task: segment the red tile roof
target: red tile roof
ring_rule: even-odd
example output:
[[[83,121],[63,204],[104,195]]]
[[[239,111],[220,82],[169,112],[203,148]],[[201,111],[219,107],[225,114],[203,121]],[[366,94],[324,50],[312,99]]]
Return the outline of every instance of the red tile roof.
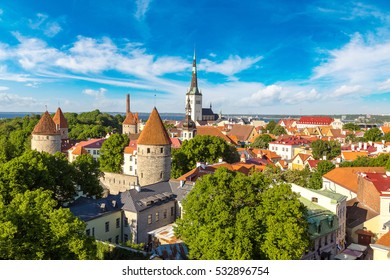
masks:
[[[298,136],[290,136],[287,138],[278,138],[278,140],[268,143],[271,144],[275,144],[292,145],[301,145],[308,144],[312,143],[308,140],[302,137]]]
[[[56,135],[61,133],[56,129],[56,125],[47,110],[42,116],[37,125],[35,126],[33,131],[32,134],[41,135]]]
[[[334,169],[327,173],[323,175],[323,177],[357,194],[358,188],[358,173],[363,172],[376,172],[381,173],[385,172],[385,167],[342,167],[344,168],[339,167]]]
[[[155,106],[139,137],[137,141],[137,145],[171,145],[171,141],[166,130],[159,114]]]
[[[228,134],[228,136],[232,135],[236,136],[239,141],[244,142],[248,141],[251,136],[252,131],[256,128],[255,127],[250,125],[246,125],[235,124],[232,128]]]
[[[318,164],[320,161],[321,160],[307,160],[307,162],[311,168],[316,168]]]
[[[139,122],[138,113],[133,114],[132,112],[128,112],[126,115],[126,117],[124,121],[123,120],[123,124],[128,125],[137,125]]]
[[[333,118],[329,117],[310,116],[302,116],[297,123],[300,124],[308,124],[325,125],[330,125],[334,120]]]
[[[182,143],[180,139],[175,137],[174,138],[170,138],[172,144],[171,147],[174,148],[180,148]]]
[[[372,183],[381,195],[386,196],[390,196],[390,177],[385,174],[387,173],[367,173],[369,172],[363,174],[364,178],[365,179],[371,182],[373,182]]]
[[[77,145],[75,149],[72,152],[73,155],[77,155],[88,154],[88,153],[83,146],[79,145]]]
[[[68,128],[68,124],[66,119],[63,114],[61,109],[59,108],[58,108],[53,118],[54,123],[57,125],[59,125],[60,128]]]
[[[106,139],[107,138],[99,138],[95,139],[91,139],[86,141],[82,141],[75,145],[77,146],[81,146],[85,148],[98,149],[100,149],[103,143]]]

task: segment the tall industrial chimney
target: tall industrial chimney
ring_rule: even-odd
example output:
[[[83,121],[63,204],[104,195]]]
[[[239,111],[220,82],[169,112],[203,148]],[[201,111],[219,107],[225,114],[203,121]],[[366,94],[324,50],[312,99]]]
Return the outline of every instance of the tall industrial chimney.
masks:
[[[126,103],[126,113],[127,115],[130,111],[130,94],[127,94]]]

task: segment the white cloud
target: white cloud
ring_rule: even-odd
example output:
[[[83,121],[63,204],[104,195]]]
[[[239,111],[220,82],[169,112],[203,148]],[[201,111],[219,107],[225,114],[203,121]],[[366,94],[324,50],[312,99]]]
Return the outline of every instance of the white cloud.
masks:
[[[9,90],[9,88],[4,86],[0,86],[0,91],[4,91]]]
[[[9,111],[10,108],[14,109],[13,110],[17,109],[21,111],[26,111],[26,109],[28,109],[32,108],[37,105],[37,101],[34,99],[30,97],[25,97],[14,94],[4,93],[0,93],[0,110],[5,111]]]
[[[49,20],[49,16],[45,14],[39,13],[36,15],[36,19],[30,19],[29,21],[29,25],[31,29],[44,31],[43,32],[44,34],[49,37],[53,37],[59,33],[61,30],[62,32],[62,28],[60,25],[57,21]]]
[[[107,91],[107,89],[103,88],[99,88],[98,90],[88,89],[83,90],[83,93],[94,97],[97,98],[103,98],[105,94]]]
[[[143,20],[146,14],[149,9],[150,5],[152,1],[153,0],[135,0],[136,8],[136,10],[134,15],[137,20]]]
[[[362,91],[362,86],[360,85],[342,85],[334,91],[333,96],[336,97],[344,96],[353,94],[358,93]]]
[[[379,90],[389,90],[390,88],[390,78],[380,83],[378,87]]]
[[[226,76],[232,76],[238,73],[251,67],[256,63],[262,59],[262,56],[241,58],[240,56],[236,55],[230,55],[229,58],[219,63],[211,61],[208,59],[200,59],[199,70],[203,70],[207,72],[211,72],[218,73],[222,74]]]
[[[364,40],[363,36],[359,34],[355,34],[349,43],[339,49],[328,51],[329,59],[314,69],[313,80],[321,79],[328,80],[330,79],[341,84],[363,84],[367,87],[372,87],[374,83],[377,83],[384,80],[388,75],[388,70],[390,67],[390,41],[384,42],[368,42]]]

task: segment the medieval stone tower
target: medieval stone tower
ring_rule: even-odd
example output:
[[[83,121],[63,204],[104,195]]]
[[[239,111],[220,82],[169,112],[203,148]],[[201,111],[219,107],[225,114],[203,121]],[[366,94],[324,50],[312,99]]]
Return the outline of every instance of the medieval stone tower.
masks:
[[[139,183],[141,187],[163,181],[167,181],[170,179],[171,167],[171,141],[156,108],[154,108],[139,137],[137,143],[137,171]]]
[[[56,126],[57,131],[59,131],[61,135],[61,139],[64,140],[68,139],[68,125],[67,121],[62,112],[61,108],[58,108],[53,118],[53,120]]]
[[[52,154],[56,153],[61,151],[61,135],[59,130],[57,130],[56,125],[47,110],[43,115],[38,123],[34,128],[33,133],[32,131],[31,149],[41,152],[43,151]]]
[[[197,76],[196,59],[196,55],[194,51],[193,63],[192,68],[192,76],[190,88],[186,95],[188,97],[186,98],[190,100],[190,107],[192,108],[191,113],[191,119],[194,121],[202,120],[203,119],[202,114],[202,94],[199,90],[198,87]]]
[[[126,103],[126,117],[122,124],[122,134],[126,134],[128,135],[133,134],[137,134],[138,132],[138,126],[139,122],[138,113],[133,114],[130,110],[130,96],[131,95],[127,94]]]
[[[189,140],[191,139],[195,136],[196,132],[196,126],[195,122],[191,119],[191,108],[190,101],[189,97],[187,97],[186,114],[186,116],[182,123],[182,129],[181,136],[182,140]]]

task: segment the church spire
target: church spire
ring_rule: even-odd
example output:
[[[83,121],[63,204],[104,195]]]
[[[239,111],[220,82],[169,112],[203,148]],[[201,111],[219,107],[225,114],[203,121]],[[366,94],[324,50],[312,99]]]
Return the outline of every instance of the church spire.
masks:
[[[194,53],[192,67],[192,76],[190,89],[188,93],[187,94],[197,95],[201,95],[198,88],[197,77],[196,59],[196,52],[194,48]]]

